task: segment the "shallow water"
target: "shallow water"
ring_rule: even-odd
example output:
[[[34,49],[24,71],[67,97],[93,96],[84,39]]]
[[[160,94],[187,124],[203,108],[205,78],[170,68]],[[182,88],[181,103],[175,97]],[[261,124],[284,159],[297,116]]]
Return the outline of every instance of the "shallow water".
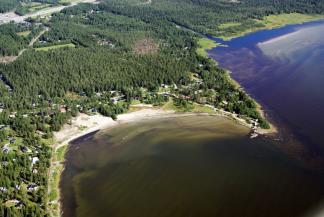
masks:
[[[250,94],[260,102],[265,108],[267,112],[279,128],[285,129],[286,138],[292,136],[294,140],[303,144],[304,152],[302,157],[306,159],[324,170],[324,135],[323,131],[324,115],[323,116],[324,107],[324,21],[317,21],[298,25],[291,25],[278,29],[261,31],[238,38],[228,42],[220,41],[229,47],[218,47],[209,52],[210,56],[219,62],[221,66],[232,71],[231,76],[241,84],[246,90]]]
[[[323,177],[313,171],[308,170],[297,161],[277,149],[278,145],[273,141],[262,138],[250,139],[248,135],[249,130],[221,117],[211,116],[189,116],[169,119],[168,118],[123,125],[74,141],[71,145],[66,155],[66,161],[61,183],[64,217],[70,217],[77,216],[146,217],[205,217],[215,216],[220,217],[302,217],[320,202],[324,194]]]

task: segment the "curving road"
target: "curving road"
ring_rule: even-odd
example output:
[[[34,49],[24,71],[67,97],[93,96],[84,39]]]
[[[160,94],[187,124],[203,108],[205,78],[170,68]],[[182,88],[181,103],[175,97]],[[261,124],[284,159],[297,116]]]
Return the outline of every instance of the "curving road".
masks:
[[[77,0],[67,6],[56,6],[48,8],[45,8],[41,10],[37,11],[33,13],[27,14],[23,16],[18,15],[13,12],[10,12],[2,14],[0,12],[0,25],[6,23],[8,23],[12,21],[18,23],[24,22],[25,19],[32,17],[37,17],[46,16],[62,10],[65,8],[71,7],[76,5],[80,3],[98,3],[98,1],[96,0]]]

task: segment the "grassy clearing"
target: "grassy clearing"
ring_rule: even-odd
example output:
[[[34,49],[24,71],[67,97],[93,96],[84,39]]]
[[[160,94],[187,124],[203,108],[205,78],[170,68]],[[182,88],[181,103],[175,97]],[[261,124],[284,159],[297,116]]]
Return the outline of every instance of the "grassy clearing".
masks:
[[[131,105],[136,105],[141,104],[140,100],[132,100],[131,103]]]
[[[222,29],[226,29],[232,27],[240,26],[242,24],[238,22],[230,22],[228,23],[224,23],[218,26],[218,28]]]
[[[225,23],[217,28],[224,30],[219,34],[221,35],[215,36],[224,40],[230,40],[234,38],[238,37],[257,31],[266,29],[270,29],[279,28],[286,25],[293,24],[302,24],[302,23],[324,19],[324,15],[312,14],[288,13],[290,14],[283,14],[266,16],[261,20],[254,20],[255,24],[251,26],[245,27],[243,23],[242,24],[238,23]],[[226,31],[230,28],[230,33]]]
[[[23,37],[27,37],[31,32],[32,31],[24,31],[23,32],[19,32],[16,34]]]
[[[17,12],[21,15],[28,14],[26,13],[31,13],[47,8],[51,7],[51,4],[36,2],[23,2],[20,7],[17,8],[16,12]]]
[[[62,162],[64,160],[64,156],[67,149],[67,145],[66,145],[64,146],[63,146],[56,150],[55,156],[56,160],[57,161]]]
[[[198,41],[198,46],[197,51],[196,51],[198,55],[200,55],[204,57],[207,57],[207,52],[205,51],[210,50],[214,48],[221,44],[219,44],[214,41],[210,39],[204,38],[200,38]]]
[[[59,184],[63,167],[62,162],[64,161],[64,157],[67,149],[67,145],[66,145],[57,149],[55,153],[53,155],[53,162],[51,168],[49,179],[49,190],[50,188],[48,195],[49,206],[50,216],[59,216]]]
[[[289,14],[285,14],[275,15],[271,15],[266,17],[262,20],[256,21],[263,24],[268,29],[276,28],[289,24],[298,24],[311,21],[322,19],[324,19],[324,15],[313,15],[296,13],[293,13]]]
[[[194,103],[193,106],[191,113],[192,112],[199,113],[203,113],[214,114],[215,113],[214,109],[205,105],[201,105],[201,104]]]
[[[186,108],[177,106],[175,105],[173,99],[171,98],[170,97],[169,101],[162,106],[162,109],[167,110],[172,110],[176,112],[187,112],[202,113],[215,114],[215,112],[212,108],[205,105],[200,104],[196,103],[192,103],[189,107]]]
[[[36,51],[47,51],[55,49],[64,48],[75,48],[76,46],[75,44],[71,43],[67,44],[56,45],[45,47],[35,48]]]

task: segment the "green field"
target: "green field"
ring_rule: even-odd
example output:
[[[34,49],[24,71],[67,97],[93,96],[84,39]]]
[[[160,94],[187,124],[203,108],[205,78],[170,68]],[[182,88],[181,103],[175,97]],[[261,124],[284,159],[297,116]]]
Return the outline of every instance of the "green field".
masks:
[[[324,19],[324,15],[317,15],[319,14],[313,15],[307,14],[293,13],[289,13],[291,14],[286,14],[274,15],[266,16],[263,20],[257,21],[265,25],[268,29],[281,27],[284,25],[293,24],[297,24],[312,21],[322,19]]]
[[[23,37],[27,37],[31,32],[32,31],[24,31],[23,32],[19,32],[16,34]]]
[[[214,48],[221,44],[219,44],[212,40],[205,38],[200,38],[198,41],[198,46],[197,51],[198,55],[200,55],[204,57],[207,57],[207,52],[205,51],[210,50]]]
[[[221,30],[219,35],[215,36],[224,40],[230,40],[234,38],[242,36],[246,34],[260,30],[278,28],[286,25],[293,24],[301,24],[301,23],[324,19],[324,15],[313,14],[288,13],[290,14],[269,15],[260,20],[254,20],[254,25],[247,26],[243,23],[235,22],[231,22],[222,24],[217,27]]]
[[[22,2],[20,6],[17,7],[15,12],[19,14],[20,15],[24,15],[26,14],[35,12],[43,9],[48,8],[52,5],[51,4],[36,2],[26,2],[28,3]]]
[[[75,48],[76,46],[75,44],[71,43],[68,44],[56,45],[45,47],[35,48],[36,51],[46,51],[62,48]]]
[[[171,97],[168,102],[164,104],[161,108],[165,110],[172,110],[178,112],[187,112],[202,113],[215,114],[215,112],[212,108],[205,105],[202,105],[197,103],[193,103],[189,105],[189,106],[185,108],[186,107],[180,107],[175,105],[174,101]]]
[[[229,23],[224,23],[219,25],[218,28],[222,29],[226,29],[230,27],[240,26],[242,24],[238,22],[227,22]]]

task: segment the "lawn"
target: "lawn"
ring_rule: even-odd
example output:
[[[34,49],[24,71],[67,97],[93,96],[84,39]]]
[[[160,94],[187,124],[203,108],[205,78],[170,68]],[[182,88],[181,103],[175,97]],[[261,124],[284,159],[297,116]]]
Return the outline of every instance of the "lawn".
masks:
[[[76,46],[75,44],[71,43],[67,44],[56,45],[45,47],[35,48],[36,51],[47,51],[55,49],[64,48],[75,48]]]

